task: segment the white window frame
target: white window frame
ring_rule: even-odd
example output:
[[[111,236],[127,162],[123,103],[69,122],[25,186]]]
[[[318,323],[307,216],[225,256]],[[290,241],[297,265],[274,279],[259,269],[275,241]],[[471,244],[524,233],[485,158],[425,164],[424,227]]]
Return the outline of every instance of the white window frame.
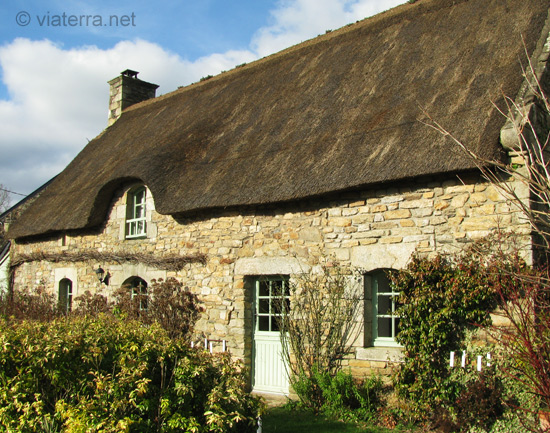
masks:
[[[127,207],[126,230],[126,239],[142,238],[147,236],[146,207],[146,201],[147,195],[146,188],[142,186],[129,191],[127,195]]]
[[[256,333],[264,333],[279,332],[277,321],[283,312],[276,310],[276,304],[281,302],[281,294],[276,290],[276,286],[280,284],[285,294],[284,298],[288,303],[285,308],[289,308],[290,299],[289,284],[289,277],[285,276],[272,276],[268,277],[260,277],[255,282],[254,306],[255,318],[255,323],[254,325]],[[262,318],[267,320],[267,329],[259,324]],[[261,285],[267,285],[267,293],[262,294],[261,289]],[[267,311],[260,306],[262,305],[267,306]]]
[[[372,345],[376,347],[402,347],[396,340],[397,322],[400,318],[396,313],[397,304],[396,300],[400,293],[392,290],[388,283],[388,291],[379,292],[379,277],[387,279],[386,270],[378,270],[365,275],[367,290],[370,290],[372,302],[371,314],[372,320]],[[378,325],[379,319],[387,319],[390,318],[390,325],[391,337],[380,337],[378,334]],[[385,312],[379,311],[379,296],[390,297],[390,310]]]

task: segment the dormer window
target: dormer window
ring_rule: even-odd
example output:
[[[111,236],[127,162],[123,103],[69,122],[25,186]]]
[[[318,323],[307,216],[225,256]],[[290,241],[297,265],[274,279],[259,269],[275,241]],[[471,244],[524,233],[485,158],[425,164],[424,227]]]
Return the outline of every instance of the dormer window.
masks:
[[[146,214],[146,188],[142,186],[129,190],[127,197],[127,207],[126,230],[126,238],[129,239],[146,237],[147,233]]]

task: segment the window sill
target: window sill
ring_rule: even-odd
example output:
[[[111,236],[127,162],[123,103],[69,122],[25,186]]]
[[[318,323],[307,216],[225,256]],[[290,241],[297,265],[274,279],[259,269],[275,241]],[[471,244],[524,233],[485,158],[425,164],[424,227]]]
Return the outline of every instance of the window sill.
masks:
[[[145,235],[133,236],[127,236],[126,235],[125,240],[129,241],[136,240],[140,240],[147,239],[147,234],[143,234]]]
[[[358,348],[356,351],[356,359],[359,360],[377,361],[388,362],[394,362],[399,363],[404,361],[403,348],[397,347],[371,347],[367,348]]]

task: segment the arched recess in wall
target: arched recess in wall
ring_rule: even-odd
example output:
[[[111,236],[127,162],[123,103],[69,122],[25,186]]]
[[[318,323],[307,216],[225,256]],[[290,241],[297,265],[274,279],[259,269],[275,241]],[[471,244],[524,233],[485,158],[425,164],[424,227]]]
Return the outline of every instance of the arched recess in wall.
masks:
[[[78,273],[76,267],[60,267],[54,269],[54,284],[53,289],[59,305],[66,312],[72,308],[72,301],[79,295],[78,288]]]
[[[73,283],[71,279],[67,278],[64,278],[59,281],[58,286],[58,304],[60,309],[64,314],[68,313],[72,310],[73,292]]]
[[[135,302],[139,309],[140,310],[147,310],[148,306],[149,297],[148,288],[148,283],[142,278],[138,276],[133,276],[126,279],[122,285],[123,289],[128,290],[129,298],[131,302]]]
[[[136,177],[121,177],[119,178],[113,179],[104,184],[99,190],[95,198],[94,203],[89,218],[88,226],[99,226],[105,222],[110,210],[115,192],[120,188],[128,184],[138,184],[145,185],[145,183],[140,179]]]

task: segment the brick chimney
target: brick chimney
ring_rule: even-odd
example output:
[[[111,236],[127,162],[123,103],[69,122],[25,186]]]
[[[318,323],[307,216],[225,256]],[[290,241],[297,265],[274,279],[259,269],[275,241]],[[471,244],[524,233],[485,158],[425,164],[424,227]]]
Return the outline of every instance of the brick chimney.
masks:
[[[110,88],[109,107],[108,126],[112,125],[120,116],[125,109],[132,105],[155,97],[156,89],[160,86],[137,79],[138,72],[127,69],[121,73],[121,75],[109,81]]]

